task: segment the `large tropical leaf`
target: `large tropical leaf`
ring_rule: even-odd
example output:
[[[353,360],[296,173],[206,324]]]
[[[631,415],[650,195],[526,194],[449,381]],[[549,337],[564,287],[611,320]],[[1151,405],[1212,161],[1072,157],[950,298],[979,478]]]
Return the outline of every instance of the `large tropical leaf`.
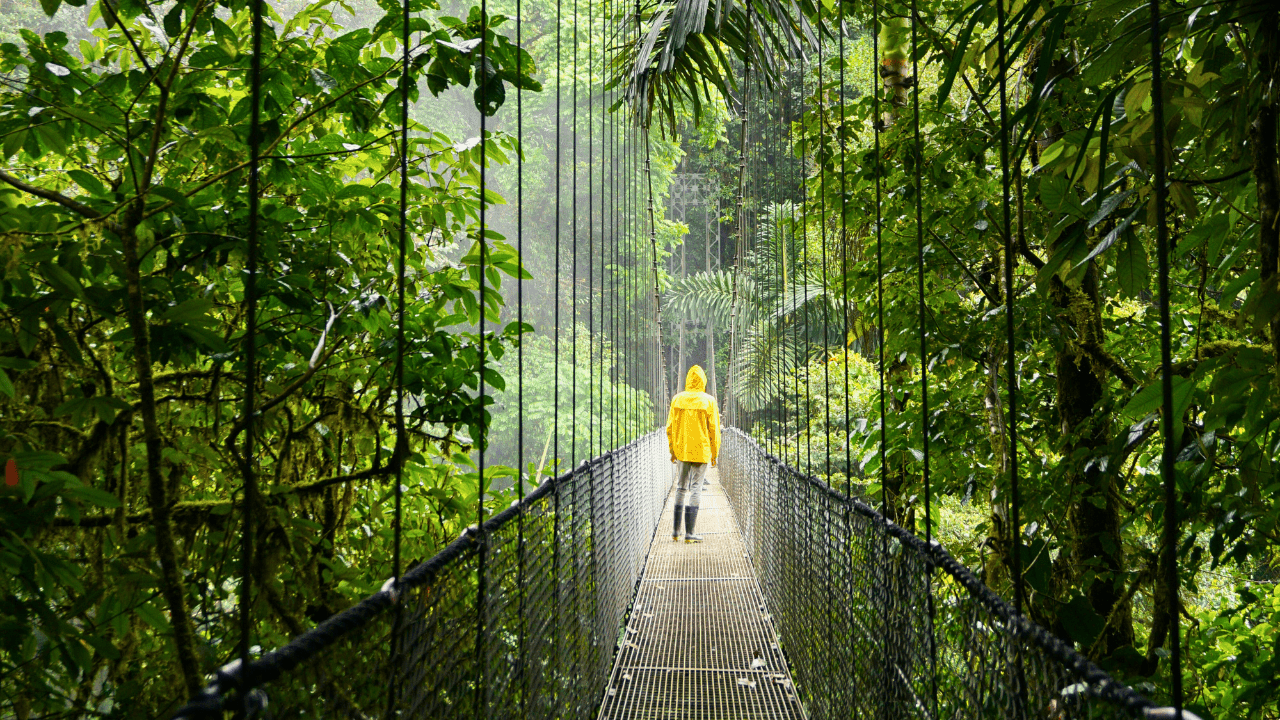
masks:
[[[624,86],[623,101],[630,104],[639,122],[648,127],[656,105],[674,130],[677,103],[687,100],[696,118],[701,115],[701,103],[712,99],[712,87],[727,100],[733,100],[738,85],[729,56],[736,57],[738,67],[748,67],[771,87],[782,70],[777,58],[800,57],[805,48],[816,45],[816,35],[808,17],[815,17],[819,9],[813,0],[664,0],[650,8],[644,20],[649,27],[636,43],[625,46],[615,62],[615,76],[611,84]]]
[[[729,374],[733,383],[732,393],[744,409],[750,412],[757,411],[773,401],[786,378],[795,371],[799,345],[789,323],[762,321],[750,326],[740,341],[741,347],[737,357],[735,372]]]
[[[674,280],[662,302],[664,312],[670,320],[689,319],[702,322],[711,322],[724,331],[729,329],[733,308],[733,275],[731,270],[701,271],[685,278]],[[777,287],[761,286],[744,272],[739,279],[738,296],[738,312],[739,328],[746,328],[763,318],[785,319],[807,308],[812,317],[818,317],[824,302],[830,310],[838,309],[837,298],[819,282],[804,278],[807,282],[784,289],[779,299]]]

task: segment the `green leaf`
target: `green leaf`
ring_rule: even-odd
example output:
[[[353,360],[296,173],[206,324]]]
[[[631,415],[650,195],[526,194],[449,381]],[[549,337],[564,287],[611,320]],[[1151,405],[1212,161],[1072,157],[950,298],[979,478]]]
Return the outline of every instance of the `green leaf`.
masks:
[[[106,187],[95,177],[86,171],[78,169],[67,170],[67,175],[78,185],[90,193],[97,196],[103,196],[107,194]]]
[[[85,642],[91,646],[100,655],[105,658],[114,660],[120,658],[120,652],[109,640],[93,635],[87,635],[82,636]]]
[[[149,625],[161,633],[167,633],[171,631],[170,623],[162,612],[149,603],[143,603],[135,608],[136,614]]]
[[[39,265],[39,272],[53,288],[62,293],[78,299],[84,299],[84,291],[77,279],[59,265],[51,262],[44,262]]]
[[[121,503],[112,493],[102,490],[85,486],[67,488],[63,493],[70,497],[88,502],[103,508],[111,509],[120,507]]]
[[[1254,329],[1260,331],[1271,323],[1280,313],[1280,281],[1275,276],[1257,283],[1251,291],[1242,308],[1242,316],[1251,318]]]
[[[15,398],[15,389],[7,375],[3,370],[0,370],[0,392],[11,398]]]
[[[28,134],[28,130],[19,130],[6,133],[3,142],[3,159],[6,160],[20,150],[26,142]]]
[[[102,422],[109,425],[113,423],[119,412],[131,409],[130,403],[116,397],[98,396],[91,399],[91,405]]]
[[[310,72],[310,76],[312,80],[321,90],[327,94],[337,89],[338,85],[337,81],[329,75],[318,69],[313,68]]]
[[[503,82],[498,78],[477,87],[473,94],[474,106],[486,116],[494,116],[505,102],[505,87]]]
[[[161,316],[161,320],[174,323],[188,323],[205,318],[207,312],[215,305],[211,299],[202,297],[192,298],[170,308]]]
[[[1127,119],[1134,120],[1142,108],[1144,103],[1150,95],[1151,85],[1150,81],[1143,81],[1134,84],[1125,94],[1123,102]]]
[[[52,18],[55,15],[61,4],[61,0],[40,0],[40,4],[46,15]]]
[[[944,71],[943,81],[940,86],[937,96],[937,108],[941,109],[948,98],[956,76],[961,70],[961,64],[967,53],[968,45],[974,30],[982,14],[975,11],[970,21],[961,33],[954,46],[951,50],[952,54]]]
[[[41,125],[35,128],[38,137],[45,148],[59,155],[66,156],[68,147],[66,133],[69,127],[63,127],[61,123],[54,125]]]
[[[1140,292],[1148,289],[1150,281],[1150,269],[1144,247],[1133,231],[1129,230],[1124,233],[1120,250],[1116,256],[1116,269],[1121,288],[1125,295],[1132,298],[1138,297]]]
[[[182,29],[181,18],[183,3],[175,3],[172,9],[167,13],[163,19],[163,28],[165,33],[170,37],[178,37],[181,33]]]
[[[1122,220],[1121,223],[1111,230],[1085,258],[1075,265],[1075,267],[1081,266],[1104,252],[1112,246],[1115,242],[1130,226],[1140,211],[1146,207],[1140,203],[1133,207],[1129,215]]]
[[[1093,610],[1086,597],[1080,594],[1076,594],[1071,601],[1062,606],[1059,612],[1059,618],[1066,632],[1077,642],[1086,647],[1091,646],[1104,629],[1105,621]]]
[[[1162,382],[1158,380],[1140,390],[1127,404],[1122,411],[1125,416],[1135,419],[1140,419],[1158,410],[1163,403]],[[1172,379],[1175,415],[1180,416],[1178,408],[1184,408],[1189,404],[1192,392],[1195,386],[1195,382],[1188,378],[1175,375]]]
[[[1053,211],[1058,211],[1063,205],[1068,189],[1068,182],[1066,178],[1061,176],[1051,175],[1040,178],[1040,198],[1047,208]]]

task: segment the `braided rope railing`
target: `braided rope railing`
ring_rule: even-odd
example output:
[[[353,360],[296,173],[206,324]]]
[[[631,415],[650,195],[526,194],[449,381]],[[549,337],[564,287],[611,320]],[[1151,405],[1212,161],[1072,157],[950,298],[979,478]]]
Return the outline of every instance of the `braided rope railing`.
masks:
[[[1075,650],[1016,611],[936,542],[930,544],[885,518],[872,507],[784,464],[737,429],[728,429],[721,454],[721,481],[726,489],[809,717],[820,718],[1092,718],[1175,717],[1171,708],[1163,708],[1113,678]],[[933,624],[925,609],[930,591],[937,611]],[[936,666],[928,651],[931,632],[937,640]]]
[[[437,555],[406,572],[397,588],[389,580],[385,588],[241,669],[239,660],[222,668],[200,696],[176,713],[177,718],[270,717],[274,719],[310,717],[373,718],[395,717],[480,718],[515,712],[527,718],[590,718],[598,708],[627,609],[632,600],[672,477],[663,435],[655,431],[543,483],[522,501],[488,519],[480,533],[472,526]],[[484,662],[477,660],[477,587],[484,587]],[[478,583],[478,549],[486,546],[485,583]],[[393,634],[399,637],[400,652],[391,654]]]

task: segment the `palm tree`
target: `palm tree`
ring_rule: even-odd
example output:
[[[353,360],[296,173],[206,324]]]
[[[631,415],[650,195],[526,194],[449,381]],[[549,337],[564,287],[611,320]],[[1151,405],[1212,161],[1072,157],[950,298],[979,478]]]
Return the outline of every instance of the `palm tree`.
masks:
[[[881,21],[878,35],[881,54],[879,73],[882,79],[885,95],[885,107],[881,116],[882,127],[886,129],[894,125],[899,114],[908,104],[907,90],[914,85],[915,78],[908,76],[908,54],[910,39],[910,27],[906,17],[888,16]]]
[[[745,253],[738,283],[737,326],[739,344],[730,378],[729,394],[748,412],[758,411],[776,399],[780,377],[795,370],[799,343],[805,338],[822,339],[822,328],[804,326],[805,308],[810,305],[833,304],[839,300],[814,276],[787,277],[791,272],[786,263],[792,249],[785,247],[791,234],[777,231],[794,216],[789,205],[774,205],[765,209],[754,251]],[[673,318],[689,318],[724,332],[732,331],[733,307],[733,270],[701,271],[673,283],[664,299],[663,310]],[[770,279],[779,256],[783,258],[781,277]],[[815,356],[828,350],[819,344],[813,344]],[[821,312],[808,312],[809,319],[823,317]]]

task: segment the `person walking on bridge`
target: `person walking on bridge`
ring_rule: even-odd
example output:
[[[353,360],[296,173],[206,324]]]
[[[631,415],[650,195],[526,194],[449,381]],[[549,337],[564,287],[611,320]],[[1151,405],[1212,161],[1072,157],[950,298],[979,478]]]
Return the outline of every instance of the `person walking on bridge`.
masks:
[[[673,541],[680,541],[682,515],[684,520],[684,537],[686,543],[702,542],[702,538],[694,533],[703,483],[708,466],[715,468],[720,444],[720,425],[718,407],[715,398],[704,391],[706,386],[706,374],[700,366],[692,365],[687,374],[685,391],[679,393],[672,399],[666,429],[672,463],[678,463],[679,475],[674,508]]]

